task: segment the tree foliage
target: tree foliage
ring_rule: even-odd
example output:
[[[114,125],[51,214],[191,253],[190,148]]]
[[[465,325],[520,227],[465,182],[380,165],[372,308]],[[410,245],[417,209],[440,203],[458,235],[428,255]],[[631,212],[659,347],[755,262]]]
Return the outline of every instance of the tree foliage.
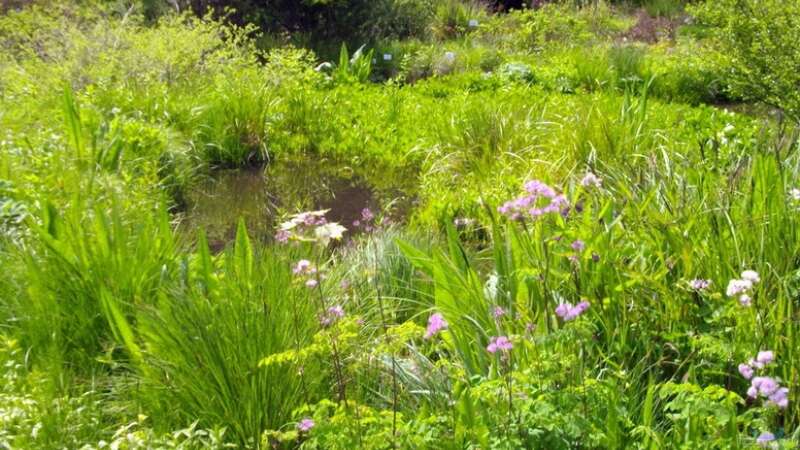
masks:
[[[780,0],[713,0],[695,8],[694,13],[704,23],[712,26],[721,46],[720,57],[729,70],[731,89],[734,94],[781,108],[791,118],[800,122],[800,49],[797,45],[800,40],[800,2]]]

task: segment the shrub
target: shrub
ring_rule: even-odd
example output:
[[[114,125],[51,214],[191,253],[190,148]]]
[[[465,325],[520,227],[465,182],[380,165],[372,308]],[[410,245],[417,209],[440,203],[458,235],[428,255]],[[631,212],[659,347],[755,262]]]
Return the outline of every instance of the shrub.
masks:
[[[800,40],[800,2],[777,0],[721,0],[708,2],[692,8],[693,13],[704,23],[715,27],[713,31],[721,46],[719,56],[723,65],[729,73],[730,89],[736,94],[751,100],[761,101],[781,109],[793,120],[800,122],[800,54],[797,50],[797,44]]]

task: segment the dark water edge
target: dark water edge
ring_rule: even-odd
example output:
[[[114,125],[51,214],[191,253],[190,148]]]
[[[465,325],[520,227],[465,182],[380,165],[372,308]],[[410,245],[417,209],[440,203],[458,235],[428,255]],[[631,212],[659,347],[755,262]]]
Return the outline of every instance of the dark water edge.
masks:
[[[272,241],[276,229],[285,215],[310,210],[330,209],[327,219],[345,226],[353,236],[364,226],[354,226],[354,222],[361,221],[363,209],[368,208],[381,219],[395,222],[402,221],[413,206],[413,177],[384,170],[372,169],[358,172],[347,166],[324,161],[297,161],[275,162],[264,167],[219,170],[212,172],[208,178],[191,189],[187,196],[187,207],[179,216],[179,229],[191,238],[195,237],[200,229],[205,230],[211,249],[219,252],[234,240],[239,219],[244,219],[251,237],[264,242]]]

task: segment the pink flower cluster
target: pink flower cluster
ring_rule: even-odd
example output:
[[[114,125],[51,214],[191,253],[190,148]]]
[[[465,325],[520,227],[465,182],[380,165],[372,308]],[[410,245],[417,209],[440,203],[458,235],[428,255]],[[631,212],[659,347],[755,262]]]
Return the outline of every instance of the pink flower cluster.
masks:
[[[313,288],[318,285],[318,281],[315,275],[317,274],[317,270],[312,264],[309,260],[302,259],[296,263],[292,270],[293,274],[299,277],[306,278],[305,285],[309,288]]]
[[[299,213],[293,216],[288,221],[283,224],[275,236],[276,241],[280,243],[286,243],[294,236],[319,226],[327,224],[327,220],[325,217],[326,211],[311,211]]]
[[[324,326],[328,326],[334,323],[345,316],[345,312],[343,308],[339,305],[335,305],[327,308],[324,315],[320,319],[320,323]]]
[[[361,215],[360,219],[357,219],[352,222],[352,226],[355,228],[360,228],[364,231],[368,233],[374,231],[375,227],[374,220],[375,222],[375,215],[369,208],[365,208],[361,210]]]
[[[730,297],[738,296],[741,305],[747,307],[751,306],[752,301],[752,297],[750,296],[753,286],[760,281],[760,276],[756,271],[750,270],[746,270],[741,273],[741,279],[733,279],[729,281],[726,291],[727,296]]]
[[[768,404],[773,404],[782,409],[788,407],[788,399],[789,389],[785,387],[781,387],[779,382],[774,378],[766,376],[754,376],[756,371],[764,368],[774,361],[774,353],[768,350],[758,352],[757,356],[749,361],[738,366],[739,373],[746,379],[751,380],[751,385],[747,392],[748,396],[754,399],[760,396],[766,398]]]
[[[509,352],[513,347],[512,342],[505,336],[498,336],[490,338],[490,342],[487,347],[487,351],[493,354],[499,351],[505,353]]]
[[[772,443],[776,438],[774,434],[770,432],[762,432],[756,439],[756,443],[760,445],[759,446],[763,447],[767,447],[771,445],[770,443]]]
[[[542,182],[537,180],[532,180],[525,183],[524,188],[527,194],[512,200],[506,202],[498,208],[498,211],[513,220],[520,220],[527,216],[534,219],[549,213],[560,213],[565,214],[569,211],[567,198],[562,194],[557,194],[553,188]],[[545,202],[541,202],[540,199],[545,199]]]
[[[500,306],[495,306],[492,310],[492,314],[495,319],[498,320],[500,319],[507,314],[506,310]]]
[[[348,230],[335,222],[328,222],[325,216],[329,210],[320,210],[299,213],[290,217],[289,220],[280,224],[279,229],[275,236],[275,240],[280,243],[286,243],[290,241],[313,242],[327,246],[331,240],[339,240],[343,238],[343,233]]]
[[[711,281],[706,279],[694,279],[689,282],[690,288],[695,291],[702,291],[707,289],[711,286]]]
[[[307,432],[311,430],[315,425],[315,421],[309,418],[303,418],[297,425],[297,429],[301,432]]]
[[[578,304],[574,306],[570,303],[562,303],[557,306],[555,310],[556,315],[560,317],[563,321],[570,321],[577,318],[581,315],[590,307],[590,303],[587,301],[583,301]]]
[[[447,328],[448,324],[444,318],[441,313],[435,313],[430,316],[428,320],[428,324],[424,338],[426,339],[430,339],[442,330]]]
[[[598,177],[592,172],[587,172],[580,182],[583,187],[591,187],[600,188],[602,185],[602,179]]]

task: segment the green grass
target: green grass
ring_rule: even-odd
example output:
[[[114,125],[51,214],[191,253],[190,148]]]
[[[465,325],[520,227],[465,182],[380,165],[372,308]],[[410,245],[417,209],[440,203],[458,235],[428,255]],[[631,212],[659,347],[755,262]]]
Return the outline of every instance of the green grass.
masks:
[[[715,104],[735,102],[720,55],[708,38],[686,36],[653,44],[625,41],[625,32],[636,20],[629,6],[592,2],[581,8],[566,3],[496,16],[473,1],[395,2],[393,7],[422,12],[413,39],[373,43],[355,53],[331,41],[325,46],[343,49],[330,66],[303,48],[258,48],[256,43],[300,41],[185,15],[166,15],[155,21],[95,5],[26,8],[0,15],[0,267],[0,448],[101,448],[101,441],[122,448],[326,448],[562,449],[751,448],[762,431],[775,433],[781,448],[796,448],[800,419],[796,398],[800,233],[794,189],[800,184],[798,126],[777,116],[726,112]],[[375,213],[409,204],[402,218],[329,245],[310,233],[303,242],[274,243],[272,229],[249,229],[242,220],[230,242],[208,246],[203,230],[186,229],[187,192],[215,179],[216,168],[252,170],[275,162],[263,185],[292,192],[263,193],[307,205],[314,200],[293,198],[313,177],[359,181],[385,199],[393,191],[410,199],[380,204]],[[512,221],[497,210],[530,180],[541,180],[563,195],[569,211]],[[776,359],[758,373],[774,377],[791,390],[786,409],[746,397],[749,385],[737,366],[770,349]],[[748,308],[726,293],[727,283],[749,268],[761,274]],[[682,2],[646,2],[643,9],[651,15],[674,17]],[[559,303],[591,304],[580,317],[566,322],[556,313]],[[491,353],[487,347],[500,335],[514,343],[509,353]],[[282,222],[296,205],[277,201],[277,215],[259,223]],[[448,328],[426,337],[428,319],[440,313]],[[305,258],[320,272],[294,273],[293,268]],[[588,171],[603,179],[600,187],[581,184]],[[711,281],[706,290],[691,289],[694,278]],[[297,429],[303,419],[315,420],[310,431]]]

